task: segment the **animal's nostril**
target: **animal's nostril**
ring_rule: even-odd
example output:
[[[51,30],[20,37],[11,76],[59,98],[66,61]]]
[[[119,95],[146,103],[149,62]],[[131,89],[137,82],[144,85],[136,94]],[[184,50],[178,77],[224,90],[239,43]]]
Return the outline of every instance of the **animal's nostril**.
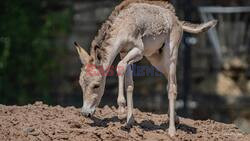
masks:
[[[89,117],[90,119],[91,115],[92,114],[88,113],[82,112],[82,115],[86,117]]]
[[[87,117],[90,118],[91,116],[90,112],[88,115],[87,113]]]

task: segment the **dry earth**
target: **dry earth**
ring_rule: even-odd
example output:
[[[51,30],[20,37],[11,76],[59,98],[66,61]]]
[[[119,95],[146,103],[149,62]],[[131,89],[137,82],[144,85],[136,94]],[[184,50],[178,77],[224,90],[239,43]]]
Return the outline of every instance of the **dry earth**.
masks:
[[[11,140],[15,141],[38,140],[44,141],[57,140],[87,141],[102,140],[147,140],[151,141],[162,140],[195,140],[199,141],[214,140],[239,141],[245,141],[250,140],[250,136],[242,133],[233,125],[220,123],[211,120],[201,121],[193,121],[195,120],[181,118],[177,130],[177,135],[173,138],[169,137],[167,133],[168,126],[167,122],[168,118],[167,115],[159,115],[141,112],[136,109],[134,110],[136,123],[130,130],[124,127],[125,120],[119,119],[115,108],[106,106],[101,109],[97,109],[94,117],[90,118],[85,118],[80,114],[80,110],[73,107],[64,108],[59,106],[54,107],[46,105],[41,102],[37,102],[33,105],[21,106],[8,106],[0,105],[0,140],[3,141]]]

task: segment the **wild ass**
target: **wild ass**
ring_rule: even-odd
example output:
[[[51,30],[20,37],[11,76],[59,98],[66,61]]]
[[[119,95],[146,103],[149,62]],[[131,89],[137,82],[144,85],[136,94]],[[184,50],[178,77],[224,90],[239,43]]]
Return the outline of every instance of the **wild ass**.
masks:
[[[216,25],[217,21],[212,21],[202,24],[193,24],[179,20],[175,15],[175,11],[172,5],[165,1],[135,0],[126,0],[119,4],[111,14],[106,22],[102,26],[92,43],[90,55],[79,45],[75,43],[81,61],[83,65],[81,69],[80,78],[79,82],[83,92],[83,102],[82,113],[88,116],[92,115],[99,104],[104,92],[106,77],[100,70],[100,67],[107,72],[112,64],[116,56],[120,53],[121,59],[118,65],[123,70],[119,70],[119,89],[117,102],[119,107],[119,113],[125,112],[125,108],[126,102],[124,96],[124,82],[127,93],[127,105],[128,109],[127,114],[127,125],[132,125],[133,121],[133,98],[132,98],[134,86],[131,65],[140,60],[145,56],[153,66],[155,66],[165,76],[168,81],[167,89],[168,91],[170,124],[169,122],[169,136],[174,136],[176,132],[175,125],[175,115],[175,102],[177,95],[176,69],[178,50],[182,37],[183,31],[191,33],[198,33],[203,32]],[[96,75],[87,75],[94,71]],[[125,78],[125,73],[128,74]]]

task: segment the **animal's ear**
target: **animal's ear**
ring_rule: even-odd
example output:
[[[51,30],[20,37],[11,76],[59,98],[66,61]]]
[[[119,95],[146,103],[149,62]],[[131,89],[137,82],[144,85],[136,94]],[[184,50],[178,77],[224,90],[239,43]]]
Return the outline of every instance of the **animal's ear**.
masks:
[[[74,42],[74,44],[76,48],[79,55],[79,57],[83,65],[85,65],[89,62],[91,57],[90,57],[86,51],[76,42]]]
[[[94,58],[95,58],[95,62],[97,62],[94,64],[100,64],[100,63],[102,59],[101,54],[101,50],[99,46],[98,45],[94,45],[92,49],[94,49],[92,51],[94,52],[92,53]]]

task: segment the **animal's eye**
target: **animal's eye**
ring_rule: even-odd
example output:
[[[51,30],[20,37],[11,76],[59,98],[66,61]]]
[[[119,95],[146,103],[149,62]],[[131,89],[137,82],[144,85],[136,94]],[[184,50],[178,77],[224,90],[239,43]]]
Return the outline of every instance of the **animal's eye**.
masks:
[[[100,87],[100,85],[98,84],[96,84],[92,86],[94,87],[92,88],[96,89]]]

